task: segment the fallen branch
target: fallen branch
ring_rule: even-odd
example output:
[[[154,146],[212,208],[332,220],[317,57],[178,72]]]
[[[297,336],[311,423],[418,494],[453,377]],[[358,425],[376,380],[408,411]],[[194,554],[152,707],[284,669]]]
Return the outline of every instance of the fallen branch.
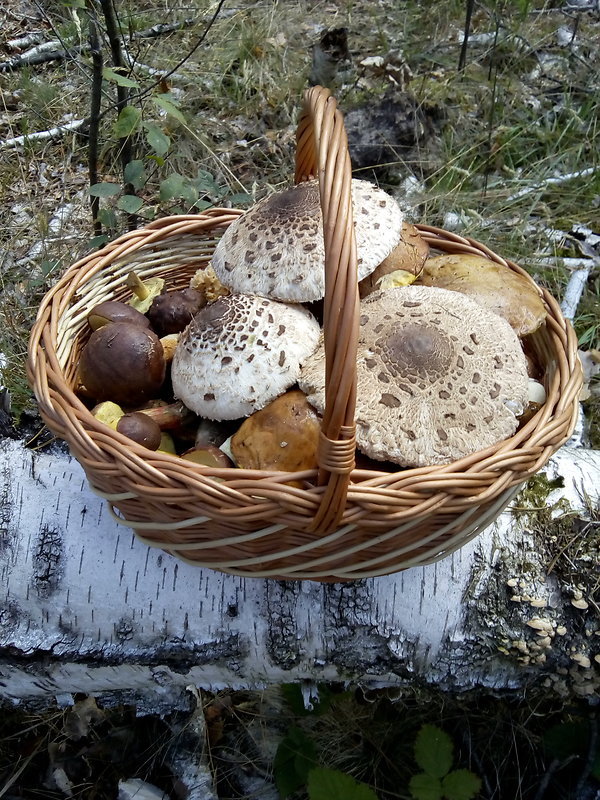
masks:
[[[62,60],[68,57],[76,55],[86,49],[86,45],[78,45],[65,49],[59,40],[53,40],[38,45],[25,52],[20,54],[0,63],[0,72],[9,72],[23,67],[47,62],[55,60]]]
[[[32,32],[24,36],[11,39],[6,42],[6,47],[11,50],[16,50],[21,51],[26,48],[39,44],[42,40],[44,36],[44,31],[35,31],[37,32]]]
[[[41,33],[34,33],[24,37],[10,40],[6,43],[9,48],[15,50],[32,45],[36,45],[29,50],[20,53],[0,63],[0,72],[10,72],[29,65],[33,65],[58,60],[63,60],[69,56],[88,51],[90,46],[84,43],[79,45],[67,48],[57,39],[40,43]],[[160,23],[148,29],[132,33],[125,41],[132,41],[147,38],[155,38],[179,30],[187,28],[194,24],[196,20],[190,18],[176,23]]]
[[[522,258],[521,263],[530,265],[551,266],[555,266],[559,265],[564,267],[570,271],[580,270],[590,266],[590,259],[583,257],[564,257],[553,255],[545,255],[543,256],[534,256],[530,258]],[[594,266],[592,262],[591,266],[593,270]]]
[[[505,202],[509,203],[521,197],[535,192],[548,186],[561,184],[579,178],[587,177],[598,171],[599,167],[590,167],[583,170],[548,178],[537,183],[526,186],[509,196]]]
[[[573,320],[594,263],[591,261],[589,266],[576,270],[572,273],[567,285],[561,305],[561,310],[565,319],[571,321]]]
[[[47,130],[19,136],[0,142],[0,149],[7,149],[24,145],[28,142],[58,138],[69,132],[77,130],[85,125],[87,118],[74,120]]]
[[[132,33],[129,40],[145,38],[155,38],[182,29],[187,28],[195,24],[196,20],[193,18],[188,18],[179,22],[171,23],[158,23],[150,28]]]
[[[162,79],[165,74],[166,70],[155,68],[138,61],[123,44],[122,48],[124,56],[131,66],[131,68],[137,72],[144,72],[153,78]],[[169,79],[184,80],[188,80],[183,74],[176,72],[169,74]]]
[[[571,321],[574,317],[580,300],[592,270],[600,268],[600,257],[594,247],[598,240],[598,236],[584,226],[578,226],[578,233],[584,237],[582,240],[574,239],[575,243],[585,258],[587,262],[583,267],[573,272],[567,285],[561,307],[564,316]]]

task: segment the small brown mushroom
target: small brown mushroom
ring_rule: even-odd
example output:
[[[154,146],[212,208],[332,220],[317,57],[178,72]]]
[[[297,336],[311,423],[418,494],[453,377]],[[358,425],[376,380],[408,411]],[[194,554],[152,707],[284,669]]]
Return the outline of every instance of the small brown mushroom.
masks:
[[[233,463],[225,453],[216,446],[207,445],[203,447],[195,447],[188,450],[180,456],[185,460],[204,466],[216,468],[225,468],[234,467]]]
[[[151,450],[155,450],[161,445],[161,430],[156,422],[149,416],[141,412],[130,412],[121,416],[116,425],[116,430],[141,445]]]
[[[541,296],[533,283],[515,271],[482,256],[467,254],[448,254],[428,259],[425,263],[423,272],[419,279],[420,284],[451,290],[465,294],[487,309],[505,318],[521,338],[537,330],[546,318],[547,311]]]
[[[246,419],[231,440],[231,452],[237,465],[242,468],[285,471],[290,472],[317,468],[317,450],[320,428],[319,418],[314,409],[310,406],[304,393],[296,389],[287,392],[274,400],[261,410],[256,412]]]
[[[130,305],[119,301],[107,300],[93,307],[87,316],[88,323],[93,330],[97,330],[100,327],[111,322],[129,322],[133,324],[137,324],[145,328],[150,328],[150,322],[146,316]]]
[[[92,333],[81,354],[79,365],[79,380],[86,388],[87,392],[98,401],[109,400],[129,408],[140,405],[157,396],[164,381],[166,368],[162,346],[155,333],[138,325],[125,322],[113,322],[101,327]]]
[[[359,289],[360,297],[363,298],[380,289],[388,288],[385,284],[385,279],[390,280],[390,287],[402,285],[410,285],[421,273],[426,259],[429,253],[429,246],[416,227],[403,220],[401,239],[391,252],[377,267],[372,273],[359,282]]]
[[[183,289],[168,291],[155,296],[147,312],[147,317],[158,336],[162,337],[172,334],[180,333],[188,325],[192,318],[206,303],[206,299],[203,293],[190,287]]]

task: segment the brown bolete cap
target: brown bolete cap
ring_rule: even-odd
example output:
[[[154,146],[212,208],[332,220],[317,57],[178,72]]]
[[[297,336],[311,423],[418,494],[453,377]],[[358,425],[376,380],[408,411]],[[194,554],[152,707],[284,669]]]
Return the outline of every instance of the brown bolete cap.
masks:
[[[181,336],[173,359],[171,375],[174,395],[199,416],[214,420],[236,419],[247,416],[264,406],[296,382],[302,361],[313,352],[318,342],[320,328],[313,315],[301,306],[281,303],[253,295],[231,294],[220,298],[199,311]]]
[[[359,295],[363,298],[376,291],[385,288],[385,276],[401,278],[395,286],[411,284],[421,273],[425,262],[429,254],[429,245],[416,227],[407,221],[403,221],[400,240],[388,255],[376,268],[372,273],[359,282]]]
[[[356,415],[358,448],[371,458],[390,461],[407,467],[448,463],[501,441],[516,432],[519,416],[527,404],[528,384],[526,360],[516,334],[505,320],[489,312],[464,295],[442,289],[413,285],[374,293],[361,303],[361,320],[357,367],[357,398]],[[324,405],[324,354],[322,344],[306,362],[298,382],[313,406],[322,413]]]
[[[312,180],[270,195],[257,203],[228,227],[214,250],[211,263],[219,280],[232,291],[251,293],[287,302],[307,302],[321,299],[324,295],[324,254],[323,225],[318,181]],[[394,198],[367,181],[353,179],[352,194],[359,280],[367,276],[390,253],[401,237],[402,213]]]
[[[445,254],[427,260],[419,280],[424,285],[434,286],[460,292],[470,297],[481,305],[506,319],[516,332],[518,336],[523,337],[537,330],[546,318],[547,310],[540,293],[532,282],[522,275],[506,266],[474,254]]]

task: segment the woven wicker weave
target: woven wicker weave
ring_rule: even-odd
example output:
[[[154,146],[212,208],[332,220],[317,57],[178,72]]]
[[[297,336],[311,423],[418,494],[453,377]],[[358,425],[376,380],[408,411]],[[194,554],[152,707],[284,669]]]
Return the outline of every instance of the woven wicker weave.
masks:
[[[71,266],[42,302],[29,344],[28,375],[46,425],[66,442],[85,470],[92,490],[107,500],[116,519],[133,528],[143,542],[163,549],[188,562],[243,576],[340,581],[387,574],[440,559],[458,548],[491,523],[527,479],[541,468],[571,433],[576,419],[581,378],[576,338],[552,296],[538,288],[548,310],[547,323],[531,337],[535,357],[544,370],[547,402],[512,438],[451,464],[392,472],[354,469],[354,414],[358,320],[356,258],[350,194],[351,170],[342,116],[328,90],[316,87],[307,91],[298,131],[296,181],[318,175],[326,241],[326,290],[324,323],[327,365],[327,395],[317,470],[295,473],[207,468],[139,446],[96,420],[73,391],[79,354],[89,334],[85,317],[92,306],[105,299],[127,299],[126,276],[132,268],[143,278],[160,274],[174,289],[187,286],[194,271],[208,262],[220,233],[243,212],[229,209],[213,209],[197,215],[169,217],[127,234]],[[476,253],[504,265],[531,280],[524,271],[477,242],[432,227],[417,226],[431,247],[445,253]],[[305,480],[305,488],[285,484]]]

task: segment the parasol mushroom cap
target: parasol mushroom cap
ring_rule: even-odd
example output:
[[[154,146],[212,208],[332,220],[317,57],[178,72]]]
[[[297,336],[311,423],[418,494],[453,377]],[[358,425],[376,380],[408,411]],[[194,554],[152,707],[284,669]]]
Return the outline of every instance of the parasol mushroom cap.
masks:
[[[173,359],[171,376],[174,395],[196,414],[211,420],[224,420],[245,417],[262,408],[296,382],[301,364],[317,346],[320,328],[314,317],[304,308],[251,295],[231,294],[220,298],[199,311],[182,334]]]
[[[449,463],[494,444],[512,435],[518,427],[518,417],[528,403],[527,364],[517,336],[504,319],[482,308],[467,296],[449,290],[413,285],[374,293],[362,302],[357,367],[357,445],[364,454],[378,460],[388,460],[404,466],[421,466]],[[325,408],[324,350],[321,344],[302,368],[299,385],[319,413]]]
[[[211,262],[214,272],[222,283],[233,291],[256,294],[286,302],[308,302],[321,299],[324,295],[324,268],[325,260],[323,226],[318,180],[311,180],[271,195],[257,203],[229,226],[216,246]],[[367,181],[352,179],[352,194],[357,250],[358,280],[371,273],[401,239],[402,213],[394,198]]]

